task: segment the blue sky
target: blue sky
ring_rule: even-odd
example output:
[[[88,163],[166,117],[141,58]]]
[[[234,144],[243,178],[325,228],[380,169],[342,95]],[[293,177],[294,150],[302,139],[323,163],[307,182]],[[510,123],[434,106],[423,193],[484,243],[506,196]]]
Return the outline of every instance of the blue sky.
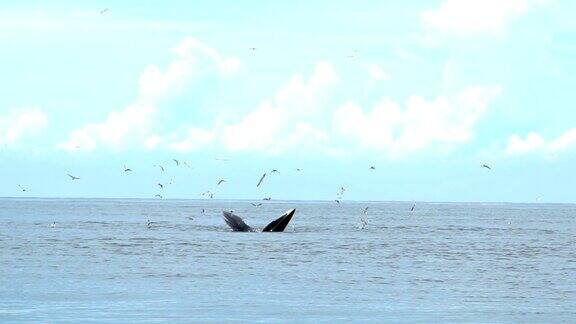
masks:
[[[334,199],[341,185],[346,187],[345,200],[498,201],[541,202],[575,202],[576,112],[574,108],[576,76],[576,3],[567,1],[527,0],[491,1],[465,0],[400,2],[350,1],[329,2],[215,1],[128,1],[118,2],[94,1],[5,1],[0,7],[1,74],[0,119],[0,196],[71,197],[152,197],[159,192],[167,198],[200,198],[202,191],[213,190],[216,198]],[[262,187],[255,186],[261,174],[276,168],[281,172],[269,176]],[[173,157],[192,166],[175,165]],[[82,178],[71,182],[67,172]],[[491,171],[479,167],[485,163],[493,166]],[[123,173],[123,164],[134,171]],[[165,165],[165,173],[154,164]],[[157,182],[167,185],[160,191]]]

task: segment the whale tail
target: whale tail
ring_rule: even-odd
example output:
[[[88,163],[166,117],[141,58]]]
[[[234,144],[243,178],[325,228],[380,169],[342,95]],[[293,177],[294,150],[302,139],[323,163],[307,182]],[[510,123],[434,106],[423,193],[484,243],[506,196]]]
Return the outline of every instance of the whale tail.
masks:
[[[295,209],[291,209],[283,214],[278,218],[267,225],[261,232],[283,232],[292,218],[295,212]],[[223,211],[223,216],[226,223],[233,231],[240,232],[250,232],[255,230],[245,223],[239,216],[235,215],[231,212]]]
[[[291,209],[286,212],[277,219],[268,224],[262,231],[263,232],[283,232],[292,218],[295,212],[295,209]]]

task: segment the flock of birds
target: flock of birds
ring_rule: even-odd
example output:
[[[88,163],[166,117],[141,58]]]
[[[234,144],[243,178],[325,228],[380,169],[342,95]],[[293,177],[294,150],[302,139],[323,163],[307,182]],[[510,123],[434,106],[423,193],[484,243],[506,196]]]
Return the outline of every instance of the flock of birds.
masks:
[[[368,211],[369,207],[365,207],[362,212],[362,215],[360,216],[358,228],[363,230],[368,224]],[[277,169],[272,169],[271,171],[263,173],[257,182],[256,187],[260,187],[269,174],[281,174]],[[342,185],[336,195],[335,203],[339,205],[344,198],[345,191],[347,189]],[[215,194],[212,190],[208,190],[199,194],[203,197],[213,199]],[[180,162],[180,161],[174,158],[172,160],[178,168],[181,164],[191,169],[193,168],[185,161]],[[67,175],[71,181],[76,181],[82,179],[67,172]],[[166,168],[160,164],[156,164],[152,167],[158,167],[161,172],[165,172]],[[132,169],[123,164],[123,173],[132,172]],[[159,182],[155,185],[161,190],[164,189],[165,184]],[[220,179],[215,186],[220,186],[227,181],[224,179]],[[257,203],[251,202],[252,207],[258,207],[263,206],[261,202]],[[28,189],[19,184],[18,185],[19,189],[24,192],[30,191]],[[491,171],[492,169],[489,165],[483,164],[481,167]],[[414,212],[417,203],[414,202],[409,212]],[[160,192],[153,197],[163,199],[164,197]],[[147,222],[147,227],[151,228],[153,223],[149,219]],[[272,200],[271,197],[265,197],[261,200],[268,201]],[[376,167],[372,165],[368,169],[371,171],[376,170]],[[227,159],[215,158],[215,160],[224,161],[228,161]],[[301,172],[302,168],[295,168],[296,171]],[[56,227],[56,223],[52,222],[51,227]],[[172,185],[172,179],[167,183]],[[205,214],[205,209],[202,209],[202,213]],[[194,218],[190,216],[189,219],[193,220]],[[540,201],[540,197],[536,200]]]

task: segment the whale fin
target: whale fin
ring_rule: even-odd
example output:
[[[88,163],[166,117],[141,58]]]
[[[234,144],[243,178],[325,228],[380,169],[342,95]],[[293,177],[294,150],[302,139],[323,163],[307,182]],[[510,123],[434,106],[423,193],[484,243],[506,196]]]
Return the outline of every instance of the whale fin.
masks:
[[[242,232],[246,232],[253,231],[253,229],[244,222],[239,216],[235,215],[231,212],[223,211],[223,216],[225,221],[230,228],[234,231]]]
[[[268,224],[262,231],[263,232],[283,232],[287,226],[295,212],[295,209],[291,209],[286,212],[277,219]]]

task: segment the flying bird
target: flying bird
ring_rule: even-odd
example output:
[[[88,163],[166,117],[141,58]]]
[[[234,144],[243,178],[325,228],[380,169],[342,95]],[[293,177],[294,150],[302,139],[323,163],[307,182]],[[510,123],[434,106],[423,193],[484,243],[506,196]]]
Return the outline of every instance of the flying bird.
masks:
[[[370,169],[371,170],[375,170],[375,167],[374,166],[370,166],[369,170]]]
[[[155,197],[162,199],[164,197],[162,195],[158,194],[156,194]]]
[[[257,207],[261,206],[263,204],[261,203],[256,203],[258,204],[254,203],[251,203],[252,206]]]
[[[415,204],[416,205],[414,202],[413,204],[410,211],[413,212],[415,208]]]
[[[218,181],[217,185],[221,185],[219,184],[226,182],[226,180],[222,179]]]
[[[159,167],[163,173],[165,171],[164,167],[161,165],[153,165]]]
[[[133,171],[129,168],[127,168],[124,164],[124,172],[126,172]]]
[[[258,188],[264,179],[266,175],[266,173],[264,173],[261,177],[257,185]]]
[[[164,184],[159,183],[157,184],[162,190],[164,186],[162,185]]]
[[[368,211],[369,207],[365,207],[363,211],[363,214],[366,215],[368,214]]]
[[[205,209],[203,207],[202,212],[203,213],[205,213]]]
[[[152,225],[152,222],[149,220],[147,220],[147,228],[150,229]]]
[[[302,169],[298,168],[297,167],[296,171],[302,171]]]
[[[265,201],[270,201],[271,199],[271,197],[267,197],[262,199]]]
[[[52,228],[55,228],[56,227],[56,223],[54,221],[51,225]]]
[[[278,173],[280,172],[276,169],[274,169],[270,171],[272,172],[270,173]]]
[[[102,10],[101,9],[100,14],[102,14],[106,13],[109,9],[110,8],[106,8]]]
[[[183,164],[188,167],[188,168],[193,169],[185,160],[183,163]]]
[[[340,204],[340,200],[336,199],[334,201],[338,204]]]
[[[22,190],[20,191],[25,192],[28,190],[26,189],[19,184],[18,185],[18,187]]]
[[[482,164],[484,165],[480,166],[489,170],[491,170],[491,167],[486,164]]]
[[[74,176],[70,174],[66,174],[72,179],[70,180],[77,180],[81,178]]]
[[[171,159],[177,164],[175,165],[179,166],[180,162],[176,159]]]
[[[221,161],[225,161],[226,162],[230,160],[223,158],[215,158],[215,160]]]
[[[257,48],[255,47],[250,47],[249,49],[254,52]]]

